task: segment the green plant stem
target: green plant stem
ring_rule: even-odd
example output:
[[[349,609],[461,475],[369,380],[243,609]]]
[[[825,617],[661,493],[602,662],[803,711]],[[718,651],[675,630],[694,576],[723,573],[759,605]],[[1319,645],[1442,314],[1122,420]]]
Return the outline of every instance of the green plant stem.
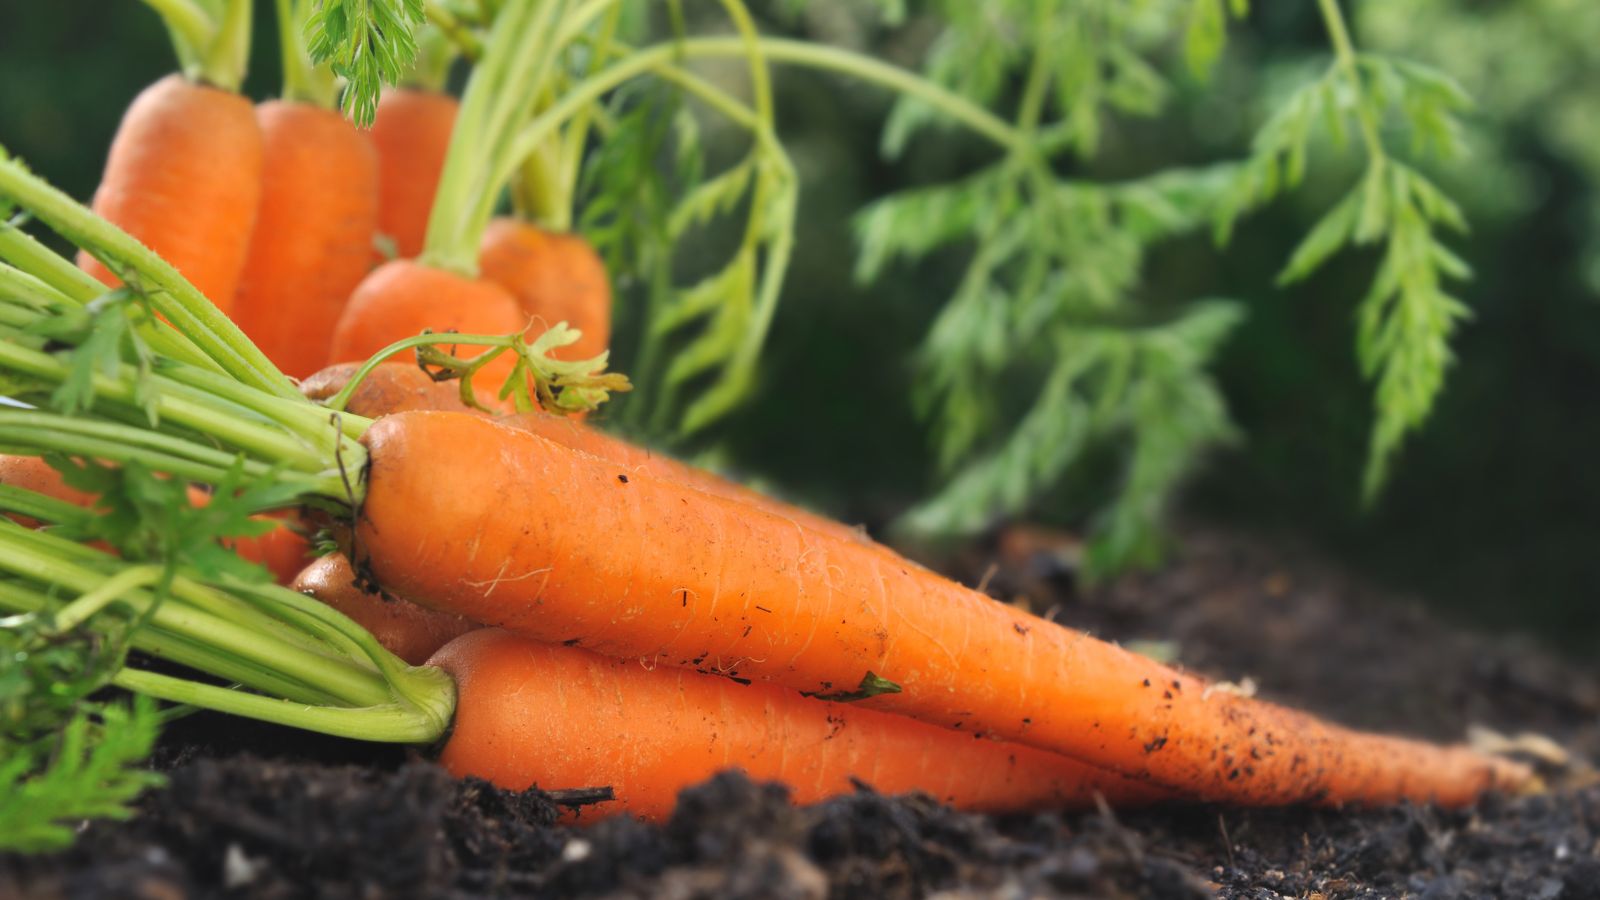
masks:
[[[467,25],[463,23],[448,10],[433,2],[428,2],[425,10],[428,20],[457,50],[462,58],[471,63],[476,63],[481,57],[484,51],[483,44]],[[442,78],[427,85],[430,89],[439,90],[442,86]]]
[[[2,264],[0,268],[0,298],[0,302],[20,302],[37,310],[71,305],[64,295],[39,279],[8,264]]]
[[[557,177],[559,200],[554,206],[555,217],[551,224],[554,229],[564,232],[572,230],[573,201],[577,188],[581,161],[596,107],[591,105],[583,108],[574,116],[565,133],[560,156],[560,171]],[[593,45],[586,76],[594,74],[607,58],[620,21],[621,7],[613,0],[604,0],[605,16]],[[586,24],[592,3],[574,11],[568,18]]]
[[[97,372],[90,377],[95,396],[134,410],[152,411],[160,418],[195,429],[258,456],[305,471],[319,471],[323,466],[332,445],[309,446],[305,437],[285,434],[282,430],[265,426],[248,417],[238,415],[242,410],[220,402],[202,390],[171,382],[156,376],[140,377],[124,364],[115,376]],[[23,372],[53,383],[60,383],[71,375],[72,369],[68,364],[48,355],[9,342],[0,345],[0,363],[13,372]]]
[[[70,631],[106,606],[122,597],[124,593],[135,589],[151,587],[167,579],[169,574],[162,566],[146,565],[126,569],[112,576],[56,612],[53,618],[53,627],[60,632]]]
[[[383,702],[391,696],[386,682],[375,672],[337,657],[301,647],[268,633],[239,624],[237,620],[214,615],[170,598],[160,600],[144,591],[125,587],[113,599],[166,632],[201,643],[219,652],[317,688],[348,703],[363,705]],[[27,549],[21,540],[0,541],[0,569],[33,581],[68,588],[86,596],[108,582],[103,574]]]
[[[340,737],[376,742],[405,743],[433,743],[443,737],[454,708],[454,687],[447,675],[437,669],[420,669],[415,671],[437,673],[437,687],[426,709],[409,704],[389,703],[361,708],[311,706],[124,667],[111,681],[116,686],[155,698]]]
[[[305,45],[303,25],[307,6],[306,0],[275,0],[283,74],[283,100],[310,104],[322,109],[334,109],[337,97],[336,79],[330,68],[312,63]]]
[[[174,48],[186,75],[191,78],[200,77],[200,62],[206,51],[216,40],[217,26],[211,15],[194,0],[144,0],[145,4],[157,12],[168,29],[173,41]]]
[[[138,463],[153,470],[200,483],[221,483],[237,470],[252,478],[272,478],[281,483],[293,483],[302,487],[302,495],[321,497],[338,502],[360,502],[356,476],[365,464],[365,450],[358,445],[349,446],[345,463],[351,487],[358,491],[355,497],[346,496],[345,481],[337,471],[302,472],[274,466],[260,460],[246,458],[176,436],[152,432],[148,428],[23,410],[0,409],[0,448],[12,452],[52,452],[119,463]]]
[[[205,83],[230,92],[238,92],[242,84],[247,66],[250,46],[253,3],[249,0],[223,0],[226,4],[213,44],[202,53],[200,76]]]
[[[849,51],[793,40],[761,38],[757,42],[765,60],[839,72],[919,99],[1010,151],[1027,154],[1027,136],[1007,122],[967,100],[911,72]],[[549,134],[583,108],[632,78],[686,58],[747,57],[750,45],[744,37],[698,38],[639,49],[598,73],[571,86],[559,102],[532,120],[519,134],[506,159],[522,160]],[[510,166],[496,171],[496,181],[503,183],[513,173]]]
[[[183,278],[175,268],[128,235],[29,172],[15,160],[0,159],[0,193],[28,210],[74,244],[83,247],[113,270],[139,281],[152,306],[226,372],[243,382],[271,394],[298,398],[298,391],[222,312]]]
[[[1335,52],[1338,63],[1358,95],[1364,94],[1357,54],[1337,0],[1318,0],[1319,8]],[[1387,158],[1378,130],[1378,125],[1369,107],[1358,100],[1356,104],[1356,116],[1370,159],[1378,165]]]
[[[303,703],[320,704],[336,704],[341,701],[334,695],[281,676],[271,669],[238,659],[194,640],[176,635],[154,625],[147,623],[134,631],[129,642],[134,649],[232,681]],[[39,616],[46,615],[53,604],[45,593],[27,588],[14,581],[0,580],[0,609]]]

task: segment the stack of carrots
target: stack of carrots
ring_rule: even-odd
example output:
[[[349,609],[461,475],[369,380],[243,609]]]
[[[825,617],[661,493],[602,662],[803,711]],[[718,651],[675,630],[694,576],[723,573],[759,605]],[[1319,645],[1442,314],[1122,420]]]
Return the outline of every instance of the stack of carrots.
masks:
[[[114,143],[93,210],[161,254],[316,401],[374,421],[359,439],[368,461],[351,521],[332,524],[343,552],[312,560],[299,516],[236,550],[269,565],[280,580],[353,618],[408,664],[442,667],[456,682],[455,720],[439,759],[451,770],[515,788],[611,785],[618,799],[597,811],[663,817],[679,789],[727,766],[788,783],[800,802],[850,790],[858,778],[886,791],[923,790],[964,809],[1005,810],[1194,799],[1248,804],[1470,802],[1486,790],[1521,788],[1530,778],[1521,767],[1456,748],[1353,732],[1297,712],[1210,688],[1203,680],[1006,606],[922,568],[853,529],[618,439],[583,421],[542,410],[479,404],[411,364],[361,365],[368,357],[426,330],[531,337],[564,321],[582,335],[555,355],[604,365],[612,297],[605,269],[582,237],[483,212],[508,188],[481,174],[500,168],[481,157],[534,109],[503,89],[541,60],[525,51],[543,6],[508,0],[462,100],[416,86],[389,90],[366,131],[338,114],[332,74],[311,65],[296,35],[309,2],[279,2],[288,86],[284,98],[252,106],[235,92],[243,76],[241,0],[227,0],[208,29],[191,30],[183,58],[213,61],[211,69],[163,78],[133,101]],[[81,504],[93,503],[36,458],[0,459],[0,482]],[[108,284],[136,279],[85,256],[85,268]],[[509,355],[476,373],[495,383],[511,373]]]

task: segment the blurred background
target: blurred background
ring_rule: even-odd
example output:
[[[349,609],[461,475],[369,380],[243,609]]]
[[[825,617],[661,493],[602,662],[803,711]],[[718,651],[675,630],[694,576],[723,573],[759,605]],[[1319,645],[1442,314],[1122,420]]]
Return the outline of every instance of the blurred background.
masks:
[[[1240,437],[1204,460],[1176,503],[1178,521],[1307,539],[1372,578],[1419,594],[1464,622],[1532,630],[1576,653],[1592,650],[1600,631],[1600,428],[1593,413],[1600,380],[1600,80],[1600,4],[1578,0],[1368,0],[1345,5],[1360,46],[1432,64],[1457,79],[1476,104],[1467,114],[1469,156],[1428,171],[1464,207],[1472,232],[1450,243],[1476,272],[1457,292],[1474,315],[1455,343],[1459,358],[1426,430],[1408,442],[1379,501],[1364,508],[1359,493],[1372,420],[1371,395],[1354,358],[1355,305],[1370,285],[1377,252],[1347,250],[1306,282],[1279,289],[1275,278],[1298,241],[1360,173],[1351,151],[1321,145],[1307,185],[1243,220],[1230,245],[1219,250],[1206,234],[1160,243],[1147,263],[1140,293],[1153,298],[1227,297],[1247,311],[1213,365]],[[853,281],[851,215],[865,203],[894,191],[950,179],[992,158],[992,150],[957,132],[927,133],[898,161],[882,157],[879,136],[892,99],[870,87],[811,72],[782,70],[778,83],[781,132],[800,171],[802,194],[796,254],[766,353],[759,395],[711,434],[720,457],[742,472],[848,520],[884,523],[939,483],[927,428],[912,408],[913,354],[965,262],[958,256],[897,268],[868,288]],[[167,37],[154,14],[136,2],[0,3],[0,143],[75,197],[91,195],[122,110],[139,90],[174,67]],[[1230,29],[1230,45],[1208,83],[1185,77],[1170,59],[1176,90],[1161,116],[1107,120],[1098,153],[1071,174],[1105,180],[1240,158],[1286,88],[1328,65],[1328,40],[1314,3],[1263,3]],[[904,22],[888,26],[850,3],[815,0],[797,14],[788,3],[757,4],[765,31],[851,46],[917,68],[936,29],[915,8]],[[246,93],[265,98],[279,79],[265,7]],[[1066,488],[1031,503],[1031,519],[1070,528],[1082,526],[1082,507]],[[625,333],[616,366],[629,371]]]

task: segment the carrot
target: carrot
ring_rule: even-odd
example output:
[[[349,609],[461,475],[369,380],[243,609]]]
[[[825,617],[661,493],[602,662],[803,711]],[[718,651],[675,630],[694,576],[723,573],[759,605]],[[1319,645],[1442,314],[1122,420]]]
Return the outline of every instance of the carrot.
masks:
[[[459,387],[454,381],[437,381],[414,365],[384,365],[373,370],[359,384],[345,405],[347,412],[370,418],[412,410],[443,410],[468,411],[460,400]],[[341,391],[360,367],[360,363],[350,362],[326,367],[300,382],[301,391],[307,398],[316,401],[327,400]]]
[[[634,445],[571,418],[540,412],[511,415],[502,421],[509,426],[529,431],[560,445],[616,463],[630,473],[647,474],[657,478],[677,482],[704,492],[759,508],[792,521],[802,527],[859,542],[871,542],[861,530],[773,498],[708,471]]]
[[[413,258],[422,252],[430,212],[435,197],[458,110],[456,99],[441,92],[401,88],[385,91],[378,105],[375,118],[368,134],[379,159],[379,195],[378,232],[392,240],[399,258]]]
[[[549,642],[571,641],[611,656],[673,666],[697,667],[825,695],[875,688],[874,674],[899,688],[862,702],[950,728],[1027,743],[1197,797],[1245,804],[1393,802],[1404,799],[1462,805],[1489,788],[1521,784],[1527,771],[1462,750],[1355,732],[1267,703],[1208,688],[1203,680],[1030,615],[852,540],[806,530],[778,516],[648,475],[630,475],[615,464],[479,417],[443,412],[410,412],[378,419],[362,438],[370,454],[365,497],[353,534],[354,545],[385,589],[422,604]]]
[[[237,94],[171,75],[144,89],[128,108],[112,143],[103,178],[93,198],[93,210],[144,243],[171,264],[222,311],[230,311],[253,228],[261,192],[262,137],[250,102]],[[79,253],[79,265],[109,287],[119,284],[117,277],[87,253]]]
[[[329,363],[363,360],[397,341],[428,330],[484,334],[508,334],[522,331],[527,323],[510,294],[496,284],[408,260],[394,260],[373,271],[353,293],[333,332]],[[485,385],[496,385],[508,375],[515,361],[508,353],[486,366],[482,373]],[[457,354],[466,358],[480,354],[484,347],[461,346]],[[398,357],[394,363],[410,365]]]
[[[279,584],[286,584],[293,580],[308,558],[310,547],[306,538],[287,523],[283,524],[259,536],[226,538],[223,543],[244,559],[265,566]],[[85,508],[93,507],[97,499],[96,495],[73,488],[65,482],[62,474],[39,457],[0,454],[0,484],[21,488]],[[192,506],[203,506],[210,502],[210,495],[203,489],[191,486],[187,492]],[[26,527],[38,527],[40,523],[22,516],[10,516],[13,520]],[[108,549],[102,544],[96,544],[102,549]]]
[[[647,819],[663,819],[672,811],[678,791],[724,769],[739,767],[756,779],[786,782],[796,803],[810,803],[851,791],[856,777],[885,793],[926,792],[957,808],[994,812],[1089,806],[1097,793],[1116,806],[1146,804],[1164,796],[1163,792],[1064,758],[1022,746],[982,740],[915,721],[840,704],[813,701],[773,685],[749,685],[675,669],[641,667],[637,661],[608,658],[580,649],[543,644],[485,628],[451,641],[428,662],[454,675],[459,695],[452,733],[439,760],[455,776],[479,776],[505,788],[612,786],[617,801],[594,808],[600,816],[628,813]]]
[[[255,109],[263,141],[262,196],[234,307],[235,322],[287,376],[300,378],[311,374],[327,362],[334,327],[348,297],[369,271],[378,209],[378,161],[370,142],[337,112],[309,103],[270,100]]]
[[[291,589],[316,598],[349,617],[371,633],[385,648],[411,665],[422,665],[441,647],[463,634],[481,627],[458,616],[438,612],[362,589],[357,583],[357,575],[343,555],[334,554],[317,559],[307,566],[290,583]]]
[[[577,342],[554,351],[555,358],[570,360],[590,359],[607,349],[609,343],[612,297],[609,278],[600,257],[581,236],[548,231],[513,218],[498,218],[489,224],[480,247],[479,264],[483,276],[512,292],[525,315],[533,319],[533,330],[540,331],[563,321],[583,334]]]

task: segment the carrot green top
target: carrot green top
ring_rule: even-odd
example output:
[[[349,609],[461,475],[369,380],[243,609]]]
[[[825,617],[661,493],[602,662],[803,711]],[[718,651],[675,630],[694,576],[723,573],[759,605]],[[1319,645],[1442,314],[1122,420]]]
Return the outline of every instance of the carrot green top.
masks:
[[[160,14],[170,33],[183,73],[190,79],[232,92],[240,90],[247,67],[251,34],[252,0],[144,0]]]

